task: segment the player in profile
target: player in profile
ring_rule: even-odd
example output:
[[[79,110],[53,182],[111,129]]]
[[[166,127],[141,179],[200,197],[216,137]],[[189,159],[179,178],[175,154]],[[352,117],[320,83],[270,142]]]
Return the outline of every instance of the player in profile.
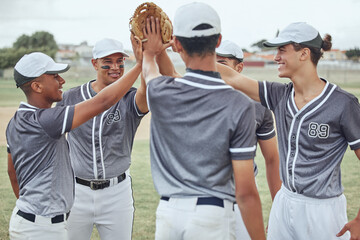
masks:
[[[315,28],[303,22],[289,24],[275,39],[263,43],[266,47],[277,47],[275,60],[278,64],[279,77],[292,80],[287,85],[275,82],[259,82],[246,77],[225,66],[217,66],[222,76],[230,85],[246,94],[274,112],[276,121],[280,156],[280,174],[283,184],[276,196],[273,203],[269,219],[268,240],[280,240],[297,239],[302,240],[317,239],[332,240],[339,239],[348,240],[351,234],[352,239],[359,239],[360,233],[360,214],[353,220],[347,224],[346,201],[341,182],[340,165],[348,145],[360,160],[360,129],[358,125],[360,121],[360,108],[358,100],[353,95],[324,79],[319,77],[317,73],[317,64],[324,51],[331,50],[331,36],[326,34],[323,39]]]

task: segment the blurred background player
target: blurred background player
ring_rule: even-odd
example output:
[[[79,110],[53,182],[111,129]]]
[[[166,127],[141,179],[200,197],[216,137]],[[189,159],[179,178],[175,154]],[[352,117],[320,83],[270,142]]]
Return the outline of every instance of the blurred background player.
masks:
[[[131,239],[134,211],[132,190],[129,169],[131,162],[131,154],[135,133],[144,114],[148,112],[146,100],[146,85],[142,82],[139,89],[132,88],[115,104],[109,109],[96,116],[67,135],[70,148],[70,156],[75,174],[75,201],[69,219],[69,238],[75,240],[90,239],[95,224],[102,240],[119,239]],[[106,87],[124,75],[124,63],[126,55],[122,43],[114,39],[105,38],[97,42],[94,46],[92,64],[97,74],[97,78],[65,92],[62,100],[57,106],[73,105],[94,97]],[[136,52],[137,64],[132,68],[138,70],[132,81],[136,80],[140,73],[138,67],[141,63],[142,52]]]
[[[271,195],[272,201],[281,186],[279,171],[279,155],[277,145],[276,135],[272,113],[270,110],[262,106],[259,102],[255,102],[256,130],[256,137],[265,160],[267,180]],[[236,71],[240,73],[242,72],[244,65],[243,58],[244,60],[244,55],[242,49],[236,44],[228,40],[224,40],[216,50],[216,55],[217,62],[223,64],[232,68]],[[238,206],[235,207],[236,221],[236,239],[241,240],[251,239],[244,224]],[[257,166],[254,160],[254,175],[256,176],[258,172]]]

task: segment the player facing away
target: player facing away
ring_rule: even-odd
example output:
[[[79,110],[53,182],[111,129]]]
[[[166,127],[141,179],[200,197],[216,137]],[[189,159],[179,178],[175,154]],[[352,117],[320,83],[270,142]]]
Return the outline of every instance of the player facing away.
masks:
[[[110,86],[105,88],[93,98],[75,105],[67,106],[58,106],[51,108],[52,104],[62,99],[62,93],[61,89],[65,81],[59,74],[68,70],[69,66],[65,64],[55,63],[53,59],[43,53],[35,52],[24,56],[16,63],[14,70],[14,76],[17,86],[23,90],[27,98],[27,103],[22,102],[14,116],[9,122],[6,132],[8,155],[8,171],[13,190],[17,198],[16,205],[12,213],[9,226],[9,233],[10,239],[56,239],[68,239],[67,226],[67,221],[74,199],[74,176],[70,160],[68,143],[65,138],[65,133],[70,132],[116,103],[132,86],[141,69],[140,64]],[[135,48],[140,46],[133,42]]]
[[[215,49],[221,42],[221,29],[219,16],[213,8],[203,3],[192,3],[180,7],[176,12],[174,19],[174,43],[187,68],[185,76],[178,78],[161,75],[155,59],[161,51],[162,43],[159,29],[159,20],[152,19],[150,28],[149,19],[145,34],[148,41],[144,43],[143,62],[143,72],[147,87],[148,106],[152,113],[150,150],[153,181],[156,189],[161,197],[156,213],[156,228],[155,239],[235,239],[235,223],[234,204],[236,200],[242,213],[245,224],[252,239],[265,239],[265,234],[261,210],[261,205],[255,182],[253,168],[253,159],[256,147],[255,130],[255,112],[254,103],[240,92],[235,90],[224,82],[216,70],[216,58]]]
[[[274,112],[276,121],[280,158],[280,174],[283,184],[276,196],[273,203],[269,219],[268,239],[277,240],[298,239],[302,240],[315,239],[329,240],[334,239],[350,239],[350,234],[346,230],[350,231],[352,239],[359,239],[360,233],[360,216],[348,223],[341,233],[339,232],[347,222],[346,203],[341,182],[340,165],[348,145],[360,160],[360,129],[357,125],[360,121],[360,108],[358,100],[351,94],[324,79],[319,77],[317,73],[317,64],[324,51],[331,49],[331,36],[327,34],[323,40],[318,31],[306,23],[298,22],[289,25],[274,39],[264,43],[268,47],[277,47],[277,53],[274,60],[278,63],[279,78],[288,78],[292,81],[287,84],[272,82],[258,82],[245,77],[229,68],[223,66],[220,72],[229,84],[245,93],[249,96]]]
[[[279,172],[279,156],[272,112],[263,106],[259,102],[255,102],[256,130],[256,137],[265,160],[267,180],[271,195],[272,201],[281,186],[281,182]],[[242,72],[244,65],[243,59],[245,58],[242,50],[238,45],[233,42],[225,39],[216,50],[216,58],[218,63],[228,66],[240,73]],[[243,240],[250,239],[250,237],[243,222],[239,208],[235,205],[236,231],[236,240]],[[254,160],[254,175],[257,176],[258,170],[257,165]]]
[[[129,169],[131,161],[131,154],[135,133],[144,114],[148,112],[146,100],[146,85],[143,81],[138,89],[132,88],[118,101],[109,109],[99,114],[68,134],[68,139],[70,150],[70,157],[75,175],[75,200],[68,223],[69,239],[80,240],[90,239],[95,224],[102,240],[119,239],[131,239],[134,211],[132,190]],[[92,64],[97,73],[97,78],[65,92],[62,101],[57,104],[61,106],[73,105],[93,98],[107,86],[119,79],[124,74],[124,62],[127,55],[124,51],[122,43],[114,39],[105,38],[96,42],[93,51]],[[136,72],[133,82],[137,79],[141,71],[141,59],[142,53],[140,50],[137,63],[132,70]]]

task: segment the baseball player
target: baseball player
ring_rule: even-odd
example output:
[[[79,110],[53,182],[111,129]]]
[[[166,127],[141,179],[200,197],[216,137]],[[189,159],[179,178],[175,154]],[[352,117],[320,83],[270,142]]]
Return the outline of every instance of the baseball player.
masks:
[[[75,105],[51,107],[53,103],[62,100],[62,86],[66,81],[58,74],[68,70],[69,66],[65,64],[55,63],[53,59],[39,51],[24,56],[15,64],[14,75],[16,85],[23,90],[27,98],[27,103],[22,102],[14,116],[10,121],[6,130],[8,157],[8,171],[12,186],[17,199],[9,224],[9,233],[10,239],[53,239],[67,239],[67,221],[74,198],[74,177],[69,154],[68,144],[65,138],[65,133],[69,132],[105,110],[118,101],[130,89],[141,69],[139,63],[135,69],[91,99]]]
[[[146,85],[142,83],[138,90],[132,88],[117,102],[109,109],[96,116],[68,134],[68,139],[70,150],[70,156],[75,175],[75,201],[69,219],[69,239],[90,239],[95,224],[102,240],[117,239],[131,239],[134,209],[131,182],[129,171],[131,160],[131,151],[136,130],[144,114],[148,112],[146,100]],[[129,56],[124,52],[122,43],[116,40],[106,38],[97,42],[94,46],[92,64],[97,73],[97,78],[65,92],[62,100],[57,106],[73,105],[91,99],[106,87],[114,82],[124,74],[124,59]],[[131,81],[135,81],[140,73],[138,66],[141,65],[142,52],[138,51],[138,63],[133,69],[137,69],[137,73]]]
[[[265,46],[278,48],[275,60],[278,64],[279,77],[287,77],[292,81],[286,85],[274,82],[258,82],[242,76],[228,68],[220,70],[224,78],[232,85],[274,112],[276,118],[280,157],[280,173],[283,184],[274,200],[269,218],[268,239],[280,240],[285,239],[327,239],[350,239],[350,234],[346,230],[350,231],[352,239],[359,239],[360,221],[359,217],[347,224],[343,231],[339,232],[347,221],[346,208],[346,201],[341,183],[340,165],[348,144],[360,160],[360,129],[358,125],[360,118],[360,108],[357,98],[317,75],[316,66],[323,52],[331,49],[331,35],[326,35],[323,40],[318,31],[305,22],[291,23],[275,39],[265,42]]]
[[[266,167],[266,173],[269,187],[272,199],[272,201],[281,186],[281,182],[279,174],[279,155],[277,145],[276,135],[274,127],[273,118],[271,111],[263,106],[259,102],[255,102],[256,128],[256,136],[261,150],[265,159]],[[216,50],[216,54],[217,62],[223,64],[232,68],[236,71],[240,73],[242,72],[244,65],[243,61],[244,55],[240,47],[236,44],[228,40],[224,40]],[[251,239],[243,222],[239,209],[235,206],[236,228],[236,239],[241,240]],[[258,171],[256,163],[254,161],[254,175],[257,175]]]
[[[237,201],[242,213],[245,224],[252,239],[265,239],[260,200],[255,183],[253,168],[253,159],[256,147],[255,130],[255,106],[248,98],[225,83],[216,70],[216,59],[215,48],[221,43],[220,20],[215,10],[205,3],[191,3],[181,7],[176,11],[174,21],[174,43],[187,68],[184,77],[170,77],[160,75],[158,66],[155,61],[156,54],[160,52],[158,46],[161,39],[159,28],[159,20],[152,19],[145,32],[147,42],[144,43],[143,62],[143,73],[147,86],[148,105],[152,115],[150,149],[153,179],[155,187],[161,198],[156,213],[156,228],[155,239],[235,239],[235,216],[232,204]]]

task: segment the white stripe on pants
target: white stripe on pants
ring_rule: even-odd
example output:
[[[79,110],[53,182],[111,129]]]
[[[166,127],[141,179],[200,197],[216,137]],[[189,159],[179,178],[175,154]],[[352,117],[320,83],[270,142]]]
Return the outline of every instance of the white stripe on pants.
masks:
[[[346,211],[346,199],[343,194],[338,197],[323,199],[310,198],[290,191],[283,186],[282,186],[275,198],[272,207],[269,218],[268,235],[268,240],[288,240],[292,239],[301,240],[350,240],[350,235],[348,232],[341,237],[336,237],[336,235],[348,221]]]

